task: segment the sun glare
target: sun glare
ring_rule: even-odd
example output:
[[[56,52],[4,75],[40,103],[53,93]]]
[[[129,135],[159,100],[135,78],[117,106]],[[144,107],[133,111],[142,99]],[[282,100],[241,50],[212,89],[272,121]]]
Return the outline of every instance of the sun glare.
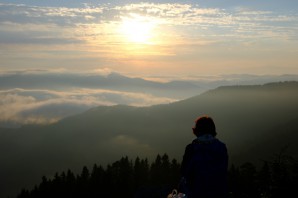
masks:
[[[152,43],[153,34],[153,30],[155,25],[153,21],[150,21],[150,19],[139,15],[131,14],[130,17],[123,17],[122,19],[122,23],[120,29],[120,31],[128,42],[132,42],[138,44],[148,44]]]

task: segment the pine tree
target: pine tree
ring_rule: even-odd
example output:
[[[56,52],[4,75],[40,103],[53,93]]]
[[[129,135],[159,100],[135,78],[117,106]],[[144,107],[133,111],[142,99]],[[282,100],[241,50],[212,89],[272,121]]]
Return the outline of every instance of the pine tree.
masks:
[[[238,168],[233,164],[232,164],[229,170],[228,175],[229,191],[232,198],[236,198],[241,197],[240,182],[239,184],[240,178],[240,173],[239,168]]]
[[[256,172],[257,174],[256,167],[251,163],[247,162],[240,166],[241,184],[241,190],[243,194],[243,197],[247,197],[256,198],[258,197],[258,193],[256,183]]]
[[[180,170],[181,166],[176,159],[173,159],[171,162],[170,166],[170,170],[169,183],[171,187],[172,185],[172,188],[178,188],[178,184],[181,178],[181,174]]]
[[[150,182],[154,185],[160,186],[162,185],[162,181],[161,181],[160,177],[162,174],[162,160],[160,155],[158,154],[155,160],[151,165],[150,172]]]
[[[261,169],[258,173],[257,175],[258,193],[262,197],[270,197],[271,195],[272,182],[271,173],[269,165],[267,161],[264,161],[263,165]]]
[[[169,185],[171,183],[170,180],[170,176],[171,172],[170,167],[170,163],[169,156],[166,154],[164,154],[161,158],[161,167],[159,168],[161,168],[160,172],[161,170],[161,175],[162,175],[164,176],[160,177],[160,181],[162,185]]]
[[[87,167],[85,166],[84,166],[81,173],[77,178],[77,187],[76,185],[77,191],[77,195],[81,197],[88,197],[90,195],[89,186],[90,173]]]
[[[104,178],[105,172],[102,166],[98,166],[95,164],[94,164],[90,177],[90,193],[92,197],[100,197],[101,193],[105,190],[104,187]]]

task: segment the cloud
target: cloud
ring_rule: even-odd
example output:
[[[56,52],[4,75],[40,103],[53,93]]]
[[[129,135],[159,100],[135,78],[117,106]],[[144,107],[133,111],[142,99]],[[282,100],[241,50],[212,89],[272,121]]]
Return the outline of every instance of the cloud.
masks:
[[[250,34],[260,36],[259,30],[262,26],[272,32],[278,28],[279,32],[276,36],[283,38],[284,34],[289,34],[289,30],[296,26],[298,22],[298,17],[296,13],[277,13],[272,11],[260,10],[255,10],[239,7],[232,9],[207,8],[192,4],[174,3],[144,3],[117,5],[113,4],[86,4],[82,7],[60,7],[32,6],[20,4],[2,4],[0,6],[0,25],[1,23],[0,33],[1,37],[9,39],[1,39],[1,43],[10,42],[14,43],[23,41],[34,44],[39,43],[47,44],[52,42],[54,43],[67,44],[73,42],[94,42],[94,38],[101,37],[101,39],[96,41],[106,45],[112,42],[115,44],[121,44],[122,40],[117,40],[119,32],[113,30],[121,23],[121,18],[128,16],[132,13],[142,15],[155,22],[163,29],[173,27],[180,30],[173,34],[184,35],[186,30],[193,32],[200,30],[200,35],[210,35],[210,31],[215,35],[221,38],[225,35],[229,35],[239,28],[245,27]],[[241,37],[245,32],[237,30],[237,34]],[[179,29],[179,26],[185,26],[184,30]],[[280,29],[281,27],[288,27],[290,29]],[[209,37],[204,36],[206,40]],[[263,34],[267,35],[264,30]],[[10,35],[11,32],[15,33]]]
[[[15,125],[30,124],[47,124],[55,122],[63,118],[83,112],[93,107],[101,105],[111,105],[122,104],[138,106],[144,106],[170,102],[174,101],[173,99],[156,97],[146,94],[104,90],[86,89],[79,89],[64,91],[38,90],[13,89],[11,90],[4,90],[0,91],[0,123],[5,124],[10,123]]]
[[[0,9],[2,12],[2,16],[8,15],[8,17],[16,16],[12,18],[16,20],[21,20],[26,19],[30,21],[30,19],[38,19],[36,18],[40,19],[34,22],[39,22],[52,21],[50,20],[55,19],[57,20],[58,19],[54,17],[60,17],[60,19],[75,18],[82,19],[86,16],[95,15],[101,14],[105,8],[105,6],[98,6],[96,7],[92,6],[92,7],[88,6],[76,8],[64,7],[57,7],[35,6],[31,6],[23,4],[6,4],[0,3]],[[23,18],[23,19],[22,19],[17,16],[22,16]],[[6,19],[8,18],[2,18],[2,20]],[[45,18],[48,17],[48,19]]]
[[[4,71],[6,70],[0,70],[0,77],[11,76],[15,75],[19,77],[24,76],[30,75],[39,76],[44,76],[42,75],[50,76],[57,75],[55,76],[66,75],[79,77],[98,76],[109,76],[107,75],[114,73],[118,73],[109,68],[97,68],[92,70],[78,71],[75,70],[71,71],[64,68],[55,68],[53,69],[38,69],[14,70],[10,70]]]
[[[143,15],[161,19],[159,20],[160,24],[175,25],[182,25],[186,26],[191,25],[196,25],[204,23],[213,24],[219,24],[223,22],[223,18],[226,14],[223,10],[216,8],[203,8],[195,5],[189,4],[180,4],[178,3],[168,4],[140,3],[138,4],[130,4],[128,5],[115,7],[116,10],[120,10],[121,14],[138,13]]]

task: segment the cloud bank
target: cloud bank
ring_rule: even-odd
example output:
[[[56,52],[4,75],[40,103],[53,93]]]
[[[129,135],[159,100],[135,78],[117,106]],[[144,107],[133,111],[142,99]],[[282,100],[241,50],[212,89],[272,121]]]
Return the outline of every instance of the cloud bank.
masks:
[[[24,124],[47,124],[56,122],[63,118],[80,113],[94,107],[102,105],[111,105],[122,104],[138,106],[144,106],[165,103],[169,103],[174,101],[175,99],[156,97],[149,94],[124,92],[107,90],[83,89],[69,90],[62,91],[40,90],[13,89],[11,90],[0,91],[0,124],[8,126],[18,126]]]
[[[93,71],[77,73],[62,69],[56,70],[30,70],[3,72],[0,73],[0,126],[7,126],[11,127],[26,124],[47,124],[59,121],[60,119],[83,112],[91,108],[102,105],[116,105],[120,104],[136,106],[147,106],[159,104],[166,104],[200,94],[206,91],[223,85],[260,84],[277,81],[285,81],[298,80],[298,75],[267,76],[245,75],[201,76],[203,75],[179,76],[148,76],[148,80],[117,73],[110,69],[98,69]]]

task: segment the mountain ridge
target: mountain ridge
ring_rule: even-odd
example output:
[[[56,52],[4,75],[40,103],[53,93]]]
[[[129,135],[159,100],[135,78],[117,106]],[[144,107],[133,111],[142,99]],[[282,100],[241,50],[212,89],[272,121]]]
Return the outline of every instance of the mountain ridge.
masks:
[[[54,124],[43,126],[24,126],[19,129],[0,129],[0,153],[4,162],[0,166],[1,175],[4,175],[0,182],[5,184],[6,188],[13,191],[17,188],[28,187],[32,184],[37,183],[41,175],[54,175],[53,171],[58,171],[70,168],[74,169],[95,163],[105,164],[128,154],[131,158],[138,156],[152,158],[158,153],[166,153],[181,161],[185,146],[194,138],[191,131],[195,118],[203,114],[207,114],[214,118],[218,133],[218,138],[224,141],[228,147],[230,158],[230,163],[241,163],[245,161],[257,161],[269,157],[279,151],[282,146],[298,138],[296,134],[297,128],[295,122],[298,118],[298,82],[282,82],[255,86],[227,86],[216,88],[194,97],[172,103],[147,107],[138,107],[122,105],[97,107],[75,116],[68,117]],[[5,180],[5,175],[9,175],[19,180],[18,185],[13,182]],[[290,148],[292,154],[297,155],[297,144]],[[18,178],[18,174],[13,171],[17,169],[22,174],[22,178]],[[287,130],[281,131],[285,126],[289,126]],[[277,137],[279,145],[274,145]],[[265,142],[270,139],[271,143]],[[19,164],[24,164],[20,168]]]

